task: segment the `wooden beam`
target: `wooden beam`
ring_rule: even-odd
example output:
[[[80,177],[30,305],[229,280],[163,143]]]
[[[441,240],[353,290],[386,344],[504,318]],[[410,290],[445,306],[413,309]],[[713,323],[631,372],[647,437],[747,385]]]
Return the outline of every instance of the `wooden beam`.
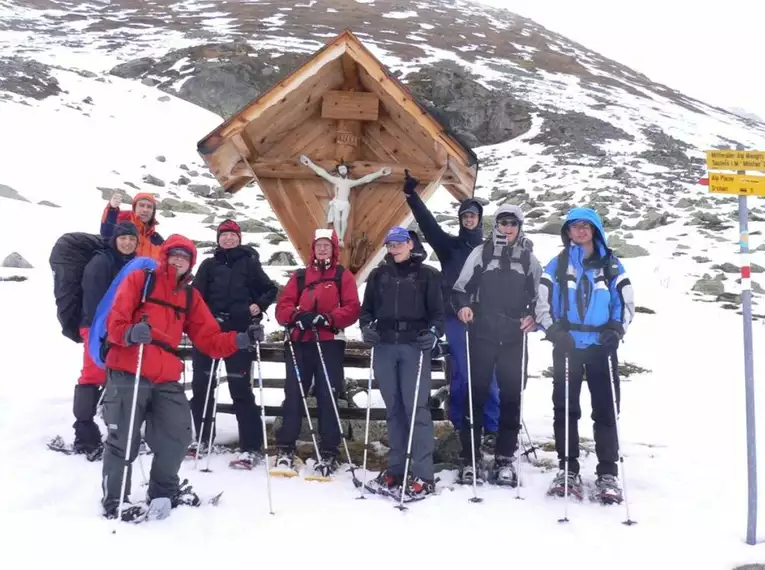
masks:
[[[347,163],[354,162],[358,159],[358,151],[362,127],[362,122],[355,120],[339,120],[337,123],[337,128],[335,144],[335,159],[339,162],[343,162]]]
[[[356,61],[347,54],[344,53],[341,57],[341,63],[345,79],[342,88],[348,91],[354,91],[360,89],[360,84],[358,74],[358,67]]]
[[[382,163],[366,161],[355,161],[348,164],[351,176],[356,179],[377,171],[384,167],[392,168],[391,174],[380,179],[380,182],[390,183],[395,182],[403,182],[405,169],[409,170],[411,175],[423,182],[436,180],[442,170],[437,167],[432,167],[413,164]],[[287,179],[314,179],[318,176],[312,171],[300,163],[298,159],[257,159],[249,163],[258,179],[278,178]],[[332,160],[323,160],[315,159],[314,163],[328,171],[335,169],[338,163]],[[459,179],[447,170],[442,179],[444,183],[459,184]]]
[[[321,118],[329,119],[367,121],[376,121],[378,116],[379,99],[375,94],[362,91],[328,91],[323,96],[322,103]]]

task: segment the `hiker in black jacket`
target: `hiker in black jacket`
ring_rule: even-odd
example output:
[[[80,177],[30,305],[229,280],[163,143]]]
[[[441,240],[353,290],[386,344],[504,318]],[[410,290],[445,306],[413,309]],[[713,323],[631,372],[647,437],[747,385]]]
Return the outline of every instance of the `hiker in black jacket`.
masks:
[[[406,171],[403,189],[407,202],[424,237],[434,250],[441,265],[443,275],[444,301],[446,314],[445,332],[453,365],[450,366],[449,419],[458,431],[462,426],[462,410],[467,397],[467,359],[463,325],[457,317],[455,309],[451,304],[452,288],[469,254],[477,246],[483,244],[483,208],[476,199],[466,199],[458,208],[459,230],[457,235],[448,234],[435,218],[415,190],[419,182]],[[487,433],[496,433],[498,429],[499,413],[499,395],[496,378],[494,375],[484,410],[483,427]]]
[[[226,220],[217,227],[217,247],[212,257],[204,260],[199,267],[193,283],[220,324],[222,331],[245,332],[253,320],[259,320],[277,296],[277,286],[263,271],[257,252],[253,248],[241,245],[241,229],[234,220]],[[250,469],[262,458],[261,449],[262,445],[261,408],[256,404],[251,384],[252,352],[238,351],[225,360],[227,381],[239,430],[240,455],[230,466]],[[192,357],[193,371],[191,408],[197,436],[201,433],[203,449],[209,440],[212,416],[215,370],[209,398],[207,398],[212,362],[211,358],[194,348]],[[197,441],[190,448],[190,452],[196,452]],[[208,410],[203,410],[206,398],[208,402]]]
[[[84,343],[83,367],[74,391],[73,406],[75,438],[73,444],[73,451],[78,454],[85,454],[89,460],[93,461],[101,458],[103,452],[102,435],[98,426],[94,420],[101,391],[106,381],[106,373],[93,362],[88,353],[88,341],[89,331],[99,303],[109,288],[113,280],[125,264],[134,258],[138,242],[138,230],[132,222],[127,221],[118,223],[114,228],[112,236],[108,241],[109,247],[96,253],[84,268],[82,282],[82,313],[80,325],[80,333]]]
[[[444,313],[441,276],[435,269],[423,264],[424,257],[413,252],[414,242],[409,232],[402,227],[394,227],[387,234],[385,243],[388,252],[384,263],[373,270],[368,278],[359,321],[364,341],[374,346],[374,373],[386,406],[390,452],[387,467],[372,484],[389,491],[402,487],[411,495],[422,496],[434,492],[434,428],[428,404],[431,387],[431,366],[432,350],[443,333]],[[412,443],[410,472],[404,485],[405,465],[411,418],[414,413],[415,419]],[[415,389],[419,371],[420,384],[415,407]]]

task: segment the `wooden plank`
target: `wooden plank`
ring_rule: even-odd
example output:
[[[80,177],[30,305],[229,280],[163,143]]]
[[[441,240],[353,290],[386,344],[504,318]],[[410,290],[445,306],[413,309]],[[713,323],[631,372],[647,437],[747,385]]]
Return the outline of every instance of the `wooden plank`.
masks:
[[[375,94],[362,91],[357,92],[349,91],[327,91],[323,96],[321,114],[322,118],[342,120],[373,121],[377,120],[378,115],[379,99]]]
[[[303,149],[308,145],[312,143],[318,138],[324,141],[328,144],[332,144],[331,138],[336,130],[335,122],[331,120],[322,119],[317,116],[308,119],[299,127],[289,132],[276,142],[269,147],[267,146],[262,147],[262,158],[283,158],[286,156],[295,157],[303,153]]]
[[[345,79],[342,88],[345,90],[358,90],[360,87],[360,83],[358,75],[358,66],[355,60],[347,54],[345,52],[341,57],[341,63]]]
[[[341,119],[337,121],[337,128],[335,142],[335,159],[339,162],[345,162],[347,163],[356,161],[358,156],[358,150],[362,126],[361,121]]]
[[[400,162],[399,158],[395,153],[388,149],[380,143],[380,133],[381,129],[379,123],[363,123],[361,142],[377,160],[384,162],[390,161],[396,163]],[[364,155],[363,149],[361,154]]]
[[[422,144],[415,141],[407,131],[403,129],[393,117],[384,110],[380,114],[378,122],[381,128],[380,135],[380,143],[387,146],[394,145],[402,152],[410,157],[416,162],[429,165],[437,165],[435,149],[430,142],[424,149]],[[405,158],[400,160],[404,162]]]
[[[303,263],[307,263],[312,234],[313,230],[304,223],[304,216],[308,215],[308,210],[302,202],[298,200],[291,201],[281,179],[268,179],[260,182],[261,188],[274,213],[301,257]]]
[[[274,121],[270,124],[265,124],[254,120],[244,129],[256,150],[257,154],[265,155],[274,147],[279,145],[284,138],[307,123],[319,116],[320,108],[320,101],[310,101],[306,103],[295,105],[292,110],[285,110],[284,117]]]
[[[461,144],[446,134],[442,125],[421,107],[416,102],[407,89],[387,74],[381,63],[357,40],[346,42],[346,53],[354,59],[359,65],[360,69],[359,73],[361,82],[367,90],[377,93],[384,92],[391,102],[415,119],[421,127],[432,139],[442,141],[451,154],[466,164],[470,161],[468,154]],[[378,87],[376,89],[371,87],[372,83]],[[365,81],[365,76],[370,79]]]
[[[377,171],[384,167],[391,168],[391,174],[380,179],[384,183],[399,183],[404,181],[404,169],[409,169],[410,174],[423,182],[436,179],[440,174],[441,169],[431,166],[382,163],[363,160],[348,163],[350,176],[355,179],[362,177]],[[291,159],[261,158],[249,163],[258,178],[314,179],[318,177],[312,170],[301,164],[297,158]],[[328,171],[332,171],[338,165],[337,161],[324,159],[312,159],[314,163]],[[446,180],[456,183],[458,181],[454,175],[447,173]]]
[[[457,161],[454,157],[450,156],[448,159],[448,167],[450,172],[458,178],[457,186],[459,186],[461,191],[464,196],[463,200],[472,196],[475,183],[475,175],[472,169],[468,169],[462,164]],[[453,180],[448,183],[454,184]]]
[[[288,194],[289,200],[294,199],[290,193],[294,192],[296,196],[300,196],[310,213],[309,220],[312,221],[314,228],[322,228],[327,226],[326,221],[326,210],[317,197],[317,189],[320,193],[326,185],[323,180],[282,180],[283,184]]]

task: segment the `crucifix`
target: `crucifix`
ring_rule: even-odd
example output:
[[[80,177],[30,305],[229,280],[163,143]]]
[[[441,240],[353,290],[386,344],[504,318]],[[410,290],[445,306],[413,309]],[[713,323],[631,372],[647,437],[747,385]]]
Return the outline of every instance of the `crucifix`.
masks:
[[[338,236],[340,248],[344,248],[344,239],[348,224],[348,219],[350,211],[350,192],[352,188],[366,184],[382,176],[391,175],[391,167],[384,167],[377,171],[358,179],[348,178],[348,166],[341,162],[336,169],[338,176],[334,176],[321,167],[313,163],[307,155],[300,155],[300,162],[312,170],[318,175],[334,186],[334,197],[330,202],[326,222],[332,224]]]

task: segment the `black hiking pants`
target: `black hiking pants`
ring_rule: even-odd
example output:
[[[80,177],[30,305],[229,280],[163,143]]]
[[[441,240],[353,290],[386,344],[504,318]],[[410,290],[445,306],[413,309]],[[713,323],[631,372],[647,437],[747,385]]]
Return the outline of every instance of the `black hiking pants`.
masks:
[[[125,498],[129,498],[131,486],[132,463],[138,455],[141,438],[141,427],[146,422],[145,439],[153,453],[149,480],[148,499],[163,497],[172,498],[178,494],[179,480],[178,473],[191,440],[191,425],[188,401],[181,384],[177,382],[154,383],[143,377],[140,378],[133,425],[132,442],[128,440],[136,374],[108,369],[103,403],[104,409],[103,413],[108,432],[103,458],[102,484],[103,494],[102,504],[106,512],[119,505],[126,448],[130,448]]]
[[[95,384],[77,384],[74,389],[73,412],[75,419],[73,426],[75,433],[73,447],[77,449],[90,450],[98,448],[102,442],[102,435],[98,426],[94,420],[97,413],[97,406],[103,387]]]
[[[512,457],[517,447],[518,434],[521,426],[520,409],[520,400],[525,374],[522,369],[523,359],[523,341],[519,334],[517,340],[506,342],[471,335],[469,351],[473,405],[474,438],[476,454],[476,459],[480,457],[481,436],[484,419],[483,411],[490,392],[492,380],[495,370],[499,394],[499,423],[495,453],[496,456]],[[469,399],[465,398],[463,408],[463,419],[460,434],[462,448],[461,457],[466,464],[472,462],[469,417],[470,410]]]
[[[251,369],[254,353],[240,349],[225,360],[226,375],[228,387],[237,421],[239,434],[239,446],[242,451],[259,452],[262,446],[262,431],[261,408],[256,404],[251,381]],[[213,364],[213,359],[194,348],[192,352],[193,369],[191,406],[197,438],[202,434],[202,444],[207,445],[213,423],[213,409],[217,370],[221,360],[215,362],[206,413],[205,407],[211,368]]]
[[[308,396],[309,389],[313,383],[318,411],[318,419],[319,445],[322,456],[336,456],[341,439],[341,434],[331,399],[344,391],[344,361],[345,341],[340,340],[320,341],[321,349],[332,389],[330,394],[324,373],[316,341],[290,343],[294,350],[304,393]],[[285,360],[286,366],[285,397],[283,405],[283,422],[276,435],[276,443],[279,448],[293,450],[300,433],[305,413],[297,376],[290,351],[290,344],[285,343]]]
[[[598,462],[596,475],[618,475],[618,441],[613,406],[613,395],[609,370],[609,354],[613,361],[613,371],[618,411],[619,407],[620,390],[617,354],[599,345],[593,345],[585,349],[575,349],[569,358],[569,471],[578,474],[580,469],[579,460],[579,443],[578,422],[581,417],[580,396],[582,384],[585,379],[590,390],[595,449]],[[555,440],[560,469],[564,469],[566,456],[565,443],[565,354],[554,348],[553,353],[554,377],[553,381],[554,431]]]

